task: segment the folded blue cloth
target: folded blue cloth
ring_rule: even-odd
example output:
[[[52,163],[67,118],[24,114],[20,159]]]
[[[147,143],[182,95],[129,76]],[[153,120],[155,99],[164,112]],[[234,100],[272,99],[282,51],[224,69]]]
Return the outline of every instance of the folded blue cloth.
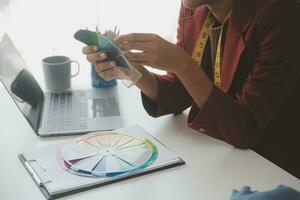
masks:
[[[262,192],[256,191],[251,191],[251,188],[248,186],[244,186],[240,191],[236,190],[233,190],[230,200],[300,200],[300,192],[299,192],[292,188],[281,185],[280,185],[275,189],[271,190]]]

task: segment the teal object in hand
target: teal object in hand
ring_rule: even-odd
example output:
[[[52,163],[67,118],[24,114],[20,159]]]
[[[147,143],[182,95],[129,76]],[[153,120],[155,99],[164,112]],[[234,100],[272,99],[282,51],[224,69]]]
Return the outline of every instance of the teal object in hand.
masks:
[[[92,65],[91,68],[91,72],[92,86],[95,88],[102,88],[115,87],[117,85],[117,81],[116,80],[106,81],[100,77],[95,69],[94,65]]]

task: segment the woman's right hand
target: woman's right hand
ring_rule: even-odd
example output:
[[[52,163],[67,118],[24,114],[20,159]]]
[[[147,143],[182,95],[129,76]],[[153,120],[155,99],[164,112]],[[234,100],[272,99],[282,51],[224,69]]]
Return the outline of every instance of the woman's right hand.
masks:
[[[107,53],[99,51],[98,47],[96,46],[85,46],[82,50],[83,52],[86,56],[88,61],[89,61],[93,64],[94,64],[96,72],[98,73],[100,77],[107,81],[118,79],[126,80],[129,82],[123,83],[128,87],[129,87],[136,83],[140,78],[141,74],[138,70],[133,67],[128,68],[120,66],[117,66],[116,62],[108,59]]]
[[[86,56],[87,60],[93,64],[94,64],[95,68],[100,77],[107,81],[119,78],[120,70],[125,71],[122,68],[117,66],[115,61],[109,61],[107,58],[107,54],[98,50],[100,49],[96,46],[85,46],[82,50],[82,51]]]
[[[99,51],[98,46],[86,46],[81,50],[86,56],[88,61],[95,65],[95,68],[98,73],[103,79],[108,81],[114,79],[124,79],[129,80],[136,84],[136,86],[140,88],[143,92],[145,94],[150,98],[154,100],[156,99],[157,91],[157,82],[153,75],[146,69],[142,66],[136,66],[139,70],[139,71],[134,68],[130,68],[130,69],[122,67],[117,66],[114,61],[107,61],[107,55],[103,52]],[[143,77],[137,82],[136,77],[140,77],[141,73]]]

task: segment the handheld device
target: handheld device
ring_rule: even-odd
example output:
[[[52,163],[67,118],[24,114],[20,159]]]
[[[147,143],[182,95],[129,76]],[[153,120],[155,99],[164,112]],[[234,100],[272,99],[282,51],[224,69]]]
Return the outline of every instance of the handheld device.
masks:
[[[97,33],[93,31],[80,29],[81,30],[79,30],[74,34],[74,38],[83,43],[87,45],[98,45],[98,35]]]
[[[82,42],[87,45],[98,45],[98,46],[101,51],[106,53],[109,60],[114,60],[117,64],[118,66],[127,68],[131,68],[132,66],[119,48],[117,44],[113,42],[113,38],[117,35],[114,32],[110,31],[105,32],[102,36],[100,33],[98,33],[93,31],[81,29],[74,34],[74,38],[79,41]]]

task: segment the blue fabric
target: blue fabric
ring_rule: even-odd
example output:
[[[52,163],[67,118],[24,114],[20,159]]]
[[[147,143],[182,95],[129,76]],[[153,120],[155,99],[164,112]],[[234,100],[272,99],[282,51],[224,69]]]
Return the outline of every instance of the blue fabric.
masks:
[[[297,191],[289,187],[284,186],[280,184],[277,188],[269,191],[260,192],[256,191],[251,191],[251,188],[248,186],[244,186],[240,191],[236,190],[233,190],[230,200],[300,200],[300,192]]]

